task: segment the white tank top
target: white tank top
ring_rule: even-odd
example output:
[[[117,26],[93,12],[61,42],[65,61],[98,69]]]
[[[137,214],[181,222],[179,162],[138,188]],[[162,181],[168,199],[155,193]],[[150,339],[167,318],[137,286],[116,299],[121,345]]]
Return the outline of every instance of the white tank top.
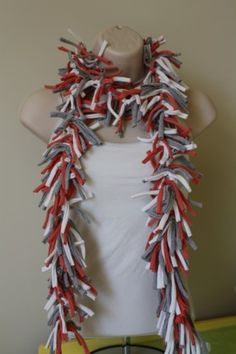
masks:
[[[152,146],[148,143],[139,142],[129,143],[115,143],[105,142],[100,146],[92,146],[83,156],[81,163],[86,174],[87,181],[85,185],[96,196],[81,203],[81,210],[86,211],[91,220],[91,224],[86,224],[81,217],[75,221],[85,240],[86,253],[87,273],[92,279],[92,285],[96,287],[98,294],[95,301],[81,296],[81,303],[89,307],[95,312],[94,316],[89,318],[83,322],[81,334],[86,337],[111,336],[128,336],[156,334],[156,309],[157,305],[156,292],[153,288],[153,272],[145,268],[146,263],[141,257],[151,229],[145,225],[148,215],[140,209],[151,200],[149,195],[131,199],[131,195],[149,190],[150,184],[142,182],[143,177],[151,175],[153,170],[149,162],[143,165],[142,161],[146,155],[146,151]]]

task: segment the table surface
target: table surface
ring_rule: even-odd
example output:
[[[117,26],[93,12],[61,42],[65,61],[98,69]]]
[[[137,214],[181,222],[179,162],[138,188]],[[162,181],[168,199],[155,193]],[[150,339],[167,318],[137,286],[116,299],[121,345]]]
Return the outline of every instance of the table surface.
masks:
[[[235,316],[231,316],[206,320],[200,321],[196,321],[196,328],[201,332],[202,336],[210,345],[211,350],[210,353],[213,354],[236,354],[236,314]],[[122,337],[111,337],[107,338],[90,338],[86,340],[88,346],[90,351],[92,351],[101,347],[119,344],[122,344]],[[141,344],[148,345],[159,348],[163,348],[162,341],[159,336],[155,335],[148,336],[144,336],[130,337],[130,344]],[[63,354],[83,354],[83,348],[74,340],[63,344],[62,349]],[[49,354],[49,351],[45,349],[44,345],[41,345],[39,348],[38,354]]]

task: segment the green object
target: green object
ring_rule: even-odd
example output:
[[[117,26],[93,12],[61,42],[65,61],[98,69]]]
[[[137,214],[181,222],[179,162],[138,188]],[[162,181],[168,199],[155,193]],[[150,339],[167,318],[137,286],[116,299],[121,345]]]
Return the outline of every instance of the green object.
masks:
[[[236,352],[236,326],[229,326],[231,327],[226,327],[224,328],[207,331],[202,334],[205,340],[210,343],[211,347],[211,349],[210,353],[213,354],[235,354]]]
[[[236,325],[226,327],[204,331],[200,331],[201,334],[204,340],[210,344],[210,353],[208,354],[236,354]],[[158,341],[152,341],[147,344],[158,348],[163,348]]]

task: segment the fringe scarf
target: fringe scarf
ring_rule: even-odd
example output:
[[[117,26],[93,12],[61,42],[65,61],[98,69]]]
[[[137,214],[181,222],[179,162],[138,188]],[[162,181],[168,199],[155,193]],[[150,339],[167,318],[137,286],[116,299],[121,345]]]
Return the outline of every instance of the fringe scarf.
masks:
[[[88,51],[83,41],[76,43],[61,37],[61,42],[73,47],[73,51],[61,45],[58,49],[65,52],[68,56],[67,66],[58,70],[60,82],[54,85],[45,85],[45,88],[61,94],[62,102],[50,116],[61,117],[60,123],[53,132],[39,165],[46,164],[42,171],[41,183],[33,191],[42,193],[39,205],[45,212],[43,243],[48,244],[48,254],[41,271],[49,271],[49,292],[44,309],[48,312],[48,325],[53,327],[45,347],[50,347],[50,353],[62,354],[61,346],[63,341],[67,341],[74,335],[86,354],[90,352],[85,340],[80,333],[82,322],[95,314],[78,300],[79,295],[86,296],[95,302],[97,291],[86,271],[86,254],[85,241],[72,218],[72,210],[89,223],[87,215],[80,207],[80,202],[95,196],[86,187],[86,178],[79,160],[92,146],[104,144],[94,132],[104,124],[116,127],[116,134],[123,135],[125,120],[132,120],[132,127],[142,124],[148,134],[149,138],[136,137],[141,142],[150,142],[150,148],[140,160],[142,164],[150,163],[153,169],[152,175],[146,177],[142,182],[149,185],[149,189],[145,189],[132,197],[140,197],[150,194],[150,201],[142,210],[148,215],[146,224],[150,229],[142,258],[146,263],[146,268],[153,272],[154,286],[157,300],[156,323],[157,334],[162,338],[165,344],[165,354],[208,354],[208,347],[195,328],[190,312],[189,297],[182,278],[189,270],[188,245],[196,250],[190,229],[191,221],[189,214],[196,215],[193,207],[201,204],[187,199],[186,194],[191,192],[190,183],[198,184],[202,174],[197,171],[187,157],[196,155],[196,146],[191,137],[191,131],[183,122],[188,116],[187,97],[185,93],[188,87],[178,76],[174,68],[179,69],[182,63],[177,57],[181,54],[158,49],[167,40],[162,36],[156,38],[148,37],[143,39],[144,49],[143,62],[147,72],[142,82],[134,84],[130,78],[122,75],[122,71],[102,55],[108,43],[104,41],[98,54]]]

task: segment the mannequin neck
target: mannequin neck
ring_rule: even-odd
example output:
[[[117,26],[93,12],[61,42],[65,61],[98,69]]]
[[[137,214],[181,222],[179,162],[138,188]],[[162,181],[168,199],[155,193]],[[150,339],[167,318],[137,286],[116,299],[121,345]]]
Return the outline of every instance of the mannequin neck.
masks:
[[[95,39],[95,43],[93,49],[94,53],[98,54],[102,44],[105,39],[108,43],[104,51],[103,56],[112,61],[115,66],[122,70],[122,75],[130,77],[133,82],[135,83],[139,81],[143,78],[145,74],[145,70],[143,62],[143,53],[144,47],[143,38],[136,32],[128,27],[124,26],[113,26],[98,33]]]

